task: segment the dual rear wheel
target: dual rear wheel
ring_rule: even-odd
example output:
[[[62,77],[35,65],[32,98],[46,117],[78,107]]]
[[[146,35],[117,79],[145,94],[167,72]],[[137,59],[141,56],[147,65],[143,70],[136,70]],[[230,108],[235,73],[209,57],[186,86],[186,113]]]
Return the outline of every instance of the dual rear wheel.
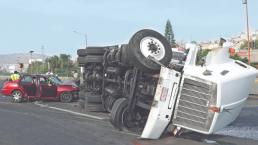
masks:
[[[141,133],[144,127],[146,120],[147,119],[146,114],[143,113],[141,109],[137,107],[133,109],[134,110],[130,112],[128,106],[128,102],[126,98],[120,98],[116,100],[112,108],[111,112],[111,116],[110,120],[111,122],[117,129],[122,130],[128,131],[136,133]]]

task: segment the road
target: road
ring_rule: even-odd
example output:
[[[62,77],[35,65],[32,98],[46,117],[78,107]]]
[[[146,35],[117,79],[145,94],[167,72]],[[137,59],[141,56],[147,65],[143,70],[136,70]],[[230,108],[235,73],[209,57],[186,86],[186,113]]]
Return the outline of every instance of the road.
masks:
[[[127,145],[131,145],[136,136],[132,135],[129,135],[125,133],[121,133],[113,129],[111,125],[106,121],[100,121],[74,115],[63,112],[37,106],[33,103],[26,103],[18,104],[10,103],[1,100],[0,105],[0,144],[3,145],[86,145],[120,145],[122,144]]]
[[[127,132],[120,132],[114,129],[107,120],[98,120],[69,113],[45,107],[41,107],[35,104],[35,102],[15,104],[9,102],[8,98],[4,97],[0,97],[0,142],[1,145],[45,145],[49,144],[60,145],[135,145],[155,144],[159,145],[160,143],[174,145],[178,144],[193,145],[203,144],[230,145],[240,145],[244,144],[249,145],[258,145],[258,117],[257,110],[258,112],[257,103],[258,99],[248,101],[247,106],[243,111],[238,119],[230,126],[221,131],[216,135],[211,135],[207,136],[190,132],[191,133],[186,133],[177,138],[171,136],[167,134],[164,135],[161,140],[155,141],[146,141],[137,139],[136,135],[125,133]],[[46,103],[49,104],[54,104],[64,106],[64,104],[56,103]],[[235,136],[239,135],[241,138],[228,136],[228,135]]]

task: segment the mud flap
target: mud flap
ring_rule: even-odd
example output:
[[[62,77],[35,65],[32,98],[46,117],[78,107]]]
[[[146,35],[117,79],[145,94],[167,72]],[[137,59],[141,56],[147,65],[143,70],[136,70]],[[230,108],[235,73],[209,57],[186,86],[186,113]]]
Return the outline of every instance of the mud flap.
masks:
[[[167,68],[163,67],[161,67],[160,75],[158,84],[150,112],[148,118],[148,119],[142,134],[141,133],[141,138],[154,139],[158,139],[166,128],[170,121],[174,107],[176,96],[177,96],[180,84],[179,84],[181,76],[181,73],[174,70],[171,70]]]

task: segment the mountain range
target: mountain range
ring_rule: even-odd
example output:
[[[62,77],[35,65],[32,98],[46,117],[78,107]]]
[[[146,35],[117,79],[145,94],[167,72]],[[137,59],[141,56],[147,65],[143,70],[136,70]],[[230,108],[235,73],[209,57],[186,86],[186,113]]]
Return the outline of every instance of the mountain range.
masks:
[[[0,65],[10,64],[14,64],[21,63],[28,64],[29,60],[31,57],[31,55],[28,53],[14,53],[12,54],[0,54]],[[43,60],[47,58],[48,56],[40,54],[33,53],[32,56],[32,59],[43,59]]]

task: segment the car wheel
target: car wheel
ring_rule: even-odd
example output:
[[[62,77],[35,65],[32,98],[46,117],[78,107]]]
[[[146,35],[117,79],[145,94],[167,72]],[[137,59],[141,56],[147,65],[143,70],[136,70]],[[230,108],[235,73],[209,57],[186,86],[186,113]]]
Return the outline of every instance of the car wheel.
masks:
[[[63,92],[60,96],[60,101],[64,103],[68,103],[72,101],[73,98],[71,93],[69,92]]]
[[[159,33],[155,31],[147,29],[143,29],[134,34],[130,40],[127,49],[127,53],[130,61],[138,68],[144,71],[159,71],[161,66],[146,57],[151,56],[157,60],[162,64],[166,66],[170,63],[172,56],[172,52],[171,47],[169,43],[164,36],[163,36]]]
[[[14,90],[12,93],[12,102],[17,103],[23,102],[22,101],[22,92],[18,90]]]

